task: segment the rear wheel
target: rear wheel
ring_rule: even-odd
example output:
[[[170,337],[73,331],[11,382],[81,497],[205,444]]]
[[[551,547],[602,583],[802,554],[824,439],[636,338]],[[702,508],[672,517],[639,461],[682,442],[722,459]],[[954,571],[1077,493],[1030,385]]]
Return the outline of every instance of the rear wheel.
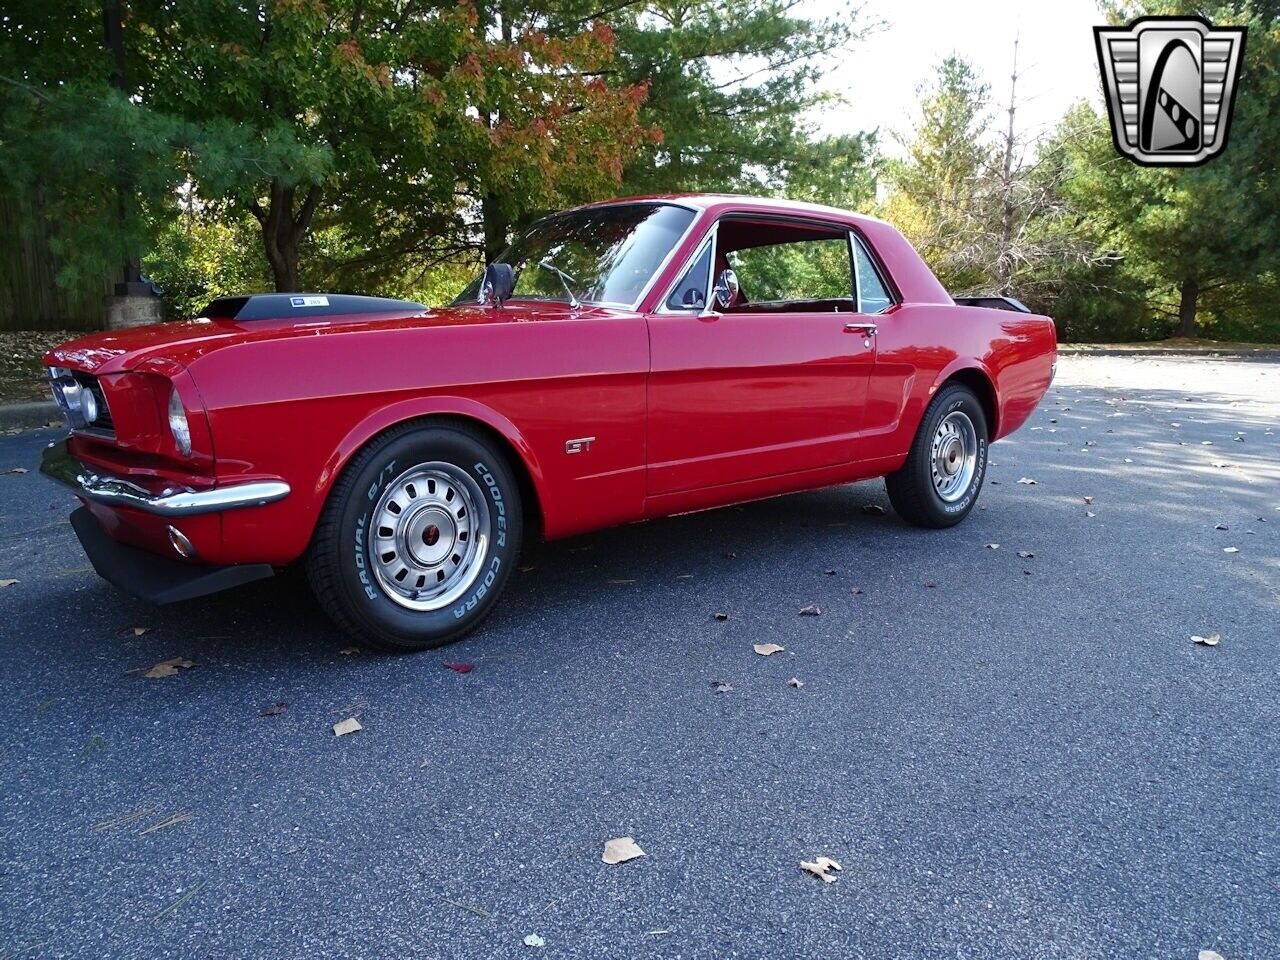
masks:
[[[988,429],[984,409],[973,391],[961,384],[953,383],[941,389],[927,408],[903,468],[886,477],[886,488],[895,510],[908,522],[922,527],[941,528],[959,523],[973,508],[984,480],[987,463]]]
[[[307,569],[312,588],[324,609],[342,628],[374,644],[401,650],[431,649],[458,638],[482,621],[495,603],[518,556],[522,526],[518,486],[504,458],[481,434],[463,426],[406,425],[386,433],[353,459],[330,494],[307,555]]]

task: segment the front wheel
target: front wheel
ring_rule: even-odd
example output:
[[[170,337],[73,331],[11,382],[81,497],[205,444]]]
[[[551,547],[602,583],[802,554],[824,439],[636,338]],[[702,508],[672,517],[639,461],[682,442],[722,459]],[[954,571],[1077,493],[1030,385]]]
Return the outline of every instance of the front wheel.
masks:
[[[956,525],[972,510],[984,481],[987,464],[988,430],[984,409],[976,396],[966,385],[952,383],[941,389],[927,408],[903,468],[885,478],[888,495],[896,511],[908,522],[921,527],[940,528]]]
[[[522,528],[522,512],[518,486],[505,460],[481,434],[459,425],[409,425],[390,430],[354,458],[330,493],[307,556],[307,570],[313,591],[331,619],[349,632],[376,645],[399,650],[431,649],[458,638],[483,620],[496,601],[518,557]]]

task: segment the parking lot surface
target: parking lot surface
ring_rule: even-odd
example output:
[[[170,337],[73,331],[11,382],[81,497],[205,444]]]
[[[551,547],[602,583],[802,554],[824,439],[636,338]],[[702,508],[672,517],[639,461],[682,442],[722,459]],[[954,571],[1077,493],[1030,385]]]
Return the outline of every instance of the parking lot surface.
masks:
[[[989,482],[972,517],[952,531],[917,531],[896,519],[879,482],[793,496],[531,547],[494,617],[461,644],[411,657],[358,651],[318,613],[301,578],[289,575],[201,601],[156,610],[119,593],[93,575],[65,519],[74,501],[34,469],[52,430],[0,439],[0,583],[1,682],[0,957],[120,957],[1189,958],[1211,948],[1229,960],[1280,957],[1280,361],[1104,356],[1062,359],[1057,382],[1027,427],[993,447]],[[647,855],[612,867],[600,861],[605,840],[632,836]],[[820,855],[843,865],[833,884],[799,868]],[[144,671],[175,656],[194,664],[153,680]],[[354,716],[364,729],[335,738],[333,724]],[[786,649],[766,658],[752,648],[768,642]]]

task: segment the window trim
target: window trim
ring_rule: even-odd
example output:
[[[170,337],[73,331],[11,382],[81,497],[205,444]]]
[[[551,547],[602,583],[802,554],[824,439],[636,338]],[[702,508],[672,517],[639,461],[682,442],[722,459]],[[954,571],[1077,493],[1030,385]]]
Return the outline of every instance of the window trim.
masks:
[[[717,228],[721,220],[733,219],[794,225],[802,227],[817,227],[837,230],[844,233],[850,273],[850,299],[854,308],[853,312],[858,313],[859,304],[854,253],[849,240],[849,235],[853,232],[847,223],[840,223],[817,218],[768,214],[756,215],[749,212],[738,212],[723,215],[717,222]],[[752,314],[750,302],[745,309],[733,311],[736,313]],[[759,301],[763,303],[789,303],[801,301]],[[774,313],[776,311],[758,311],[759,314]],[[830,237],[825,239],[834,240],[838,237]],[[785,244],[773,244],[773,246],[781,246]],[[791,241],[795,242],[813,242],[811,241]],[[806,313],[802,309],[797,313]],[[763,244],[759,246],[770,246]]]

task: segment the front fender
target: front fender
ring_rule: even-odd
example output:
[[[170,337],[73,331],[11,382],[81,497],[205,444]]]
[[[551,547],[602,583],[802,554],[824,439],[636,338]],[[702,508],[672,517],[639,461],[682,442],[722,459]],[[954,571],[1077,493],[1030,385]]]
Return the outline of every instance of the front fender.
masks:
[[[519,458],[528,474],[539,502],[545,500],[545,477],[534,449],[520,429],[506,417],[484,404],[469,398],[446,395],[434,395],[427,397],[413,398],[386,405],[370,413],[355,425],[342,439],[317,477],[313,495],[317,501],[323,502],[337,477],[355,454],[382,432],[403,422],[434,416],[456,417],[476,422],[499,434]]]

